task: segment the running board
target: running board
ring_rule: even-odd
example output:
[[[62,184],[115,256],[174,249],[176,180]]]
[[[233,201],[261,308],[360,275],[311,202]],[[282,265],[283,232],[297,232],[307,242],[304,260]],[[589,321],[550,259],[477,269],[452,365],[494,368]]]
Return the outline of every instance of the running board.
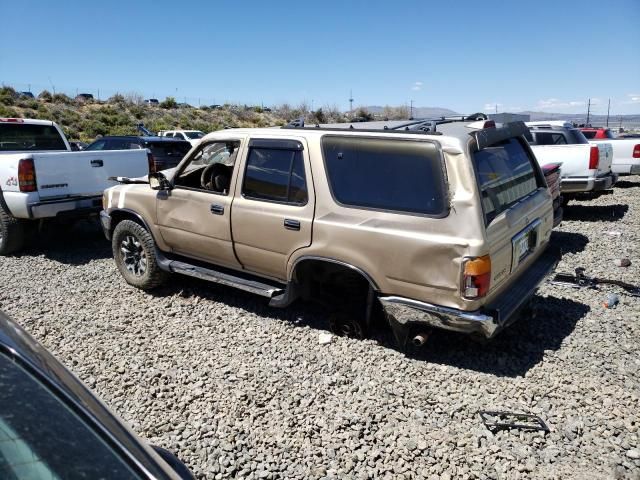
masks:
[[[255,280],[245,278],[207,268],[196,266],[176,260],[171,260],[165,265],[169,271],[232,287],[265,297],[269,298],[284,293],[284,289],[274,285]]]

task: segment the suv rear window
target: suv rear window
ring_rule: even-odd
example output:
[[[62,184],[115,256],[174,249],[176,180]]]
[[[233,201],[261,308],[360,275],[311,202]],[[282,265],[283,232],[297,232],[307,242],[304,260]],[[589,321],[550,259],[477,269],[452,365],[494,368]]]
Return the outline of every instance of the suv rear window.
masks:
[[[60,134],[56,128],[50,125],[36,125],[17,123],[2,123],[0,126],[0,151],[46,150],[68,150]]]
[[[473,153],[473,159],[481,195],[486,224],[490,223],[496,216],[524,197],[535,191],[539,186],[535,170],[531,159],[518,139],[510,139]]]
[[[445,216],[448,203],[441,156],[435,144],[427,141],[411,141],[396,139],[366,137],[338,136],[328,135],[323,138],[322,144],[323,154],[332,193],[336,201],[343,205],[401,212],[438,216]]]

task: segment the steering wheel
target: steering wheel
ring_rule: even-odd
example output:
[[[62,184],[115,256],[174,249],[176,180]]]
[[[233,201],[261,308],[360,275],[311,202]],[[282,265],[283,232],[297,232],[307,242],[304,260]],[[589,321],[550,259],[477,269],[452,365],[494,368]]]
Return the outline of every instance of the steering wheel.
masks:
[[[202,188],[207,189],[213,189],[213,170],[217,163],[212,163],[204,168],[201,174],[200,182]]]

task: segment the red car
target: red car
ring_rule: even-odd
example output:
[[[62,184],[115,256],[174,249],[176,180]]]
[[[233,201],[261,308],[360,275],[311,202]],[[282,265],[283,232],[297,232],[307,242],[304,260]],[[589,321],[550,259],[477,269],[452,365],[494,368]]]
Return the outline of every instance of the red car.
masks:
[[[593,139],[612,139],[616,138],[609,128],[601,127],[581,127],[580,129],[586,138],[590,140]]]

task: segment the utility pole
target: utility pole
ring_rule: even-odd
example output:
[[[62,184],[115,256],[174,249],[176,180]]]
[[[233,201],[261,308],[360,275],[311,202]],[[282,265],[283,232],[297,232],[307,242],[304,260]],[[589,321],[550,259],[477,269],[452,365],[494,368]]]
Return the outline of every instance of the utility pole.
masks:
[[[495,107],[495,113],[497,116],[498,112],[498,105],[496,102]]]
[[[588,126],[590,121],[590,97],[588,100],[588,108],[587,113],[586,126]]]
[[[353,104],[354,98],[353,100],[352,90],[350,90],[350,96],[349,100],[350,106],[350,114],[354,113],[353,112]]]
[[[413,100],[410,100],[410,115],[409,119],[412,120],[413,120]]]
[[[609,97],[608,104],[607,114],[606,123],[606,127],[610,126],[609,125],[610,107],[610,99]]]

